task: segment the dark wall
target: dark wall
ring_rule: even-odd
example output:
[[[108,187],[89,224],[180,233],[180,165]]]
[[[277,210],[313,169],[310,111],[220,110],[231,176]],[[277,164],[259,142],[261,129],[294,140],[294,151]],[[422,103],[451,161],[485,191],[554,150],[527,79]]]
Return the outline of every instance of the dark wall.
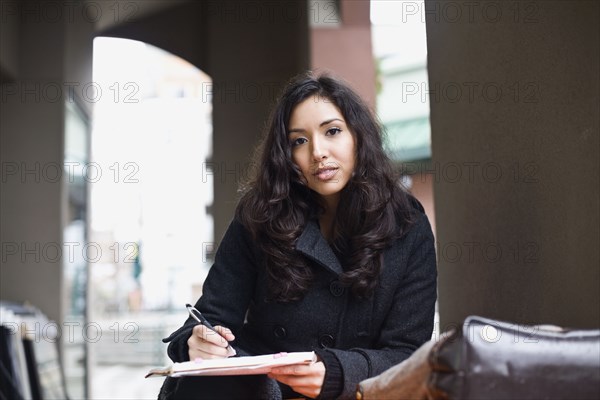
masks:
[[[471,313],[522,323],[550,323],[574,327],[600,327],[599,186],[599,56],[600,46],[598,22],[600,4],[595,1],[465,2],[442,2],[425,0],[428,42],[433,164],[439,262],[439,302],[442,331]]]
[[[293,76],[308,69],[310,64],[308,52],[309,38],[306,1],[258,2],[239,2],[226,2],[228,8],[222,5],[207,9],[209,37],[207,52],[207,71],[213,79],[213,138],[214,192],[215,200],[213,211],[215,222],[215,240],[220,241],[233,214],[238,197],[237,191],[240,183],[256,172],[250,159],[264,130],[265,123],[276,97],[284,84]]]
[[[2,23],[11,26],[12,35],[2,37],[1,43],[14,51],[1,53],[9,57],[0,61],[10,78],[0,86],[0,159],[2,170],[0,188],[0,240],[2,247],[2,259],[0,263],[0,299],[29,303],[39,308],[52,320],[62,323],[64,314],[64,297],[63,270],[68,258],[64,257],[63,232],[67,215],[66,171],[60,169],[64,161],[65,103],[73,103],[75,99],[83,112],[90,112],[93,104],[82,97],[82,87],[92,81],[92,48],[93,26],[81,18],[81,14],[73,14],[73,18],[55,18],[55,14],[45,14],[40,11],[48,3],[40,0],[30,0],[21,2],[2,2]],[[54,1],[52,11],[63,6]]]

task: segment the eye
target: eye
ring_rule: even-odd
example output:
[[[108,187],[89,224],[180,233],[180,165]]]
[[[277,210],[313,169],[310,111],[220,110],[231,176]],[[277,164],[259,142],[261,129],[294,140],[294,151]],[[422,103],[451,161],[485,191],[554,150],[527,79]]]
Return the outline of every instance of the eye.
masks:
[[[341,132],[341,129],[336,127],[332,127],[334,128],[331,128],[326,131],[326,135],[331,136],[333,136]]]
[[[300,138],[293,139],[291,144],[293,148],[299,145],[303,144],[307,142],[307,139],[303,137],[298,137]]]

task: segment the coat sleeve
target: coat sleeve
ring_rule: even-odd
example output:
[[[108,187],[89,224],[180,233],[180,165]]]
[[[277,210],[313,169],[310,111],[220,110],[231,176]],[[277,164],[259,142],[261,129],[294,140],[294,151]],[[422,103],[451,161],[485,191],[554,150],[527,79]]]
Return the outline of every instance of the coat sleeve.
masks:
[[[389,311],[375,345],[371,348],[356,348],[348,350],[328,349],[319,352],[327,368],[336,376],[341,375],[343,386],[340,393],[339,380],[326,378],[322,390],[322,398],[337,397],[341,399],[355,398],[357,384],[362,380],[377,375],[408,358],[419,347],[431,338],[437,294],[437,273],[434,240],[432,231],[426,216],[422,214],[410,234],[411,246],[405,275],[395,291],[392,307]]]
[[[256,278],[256,267],[255,254],[249,238],[249,234],[239,221],[233,220],[227,230],[215,256],[215,261],[203,285],[203,294],[197,302],[195,306],[213,326],[220,325],[230,329],[237,337],[244,323],[245,314],[253,294]],[[189,361],[187,340],[197,322],[189,317],[185,324],[162,341],[169,344],[167,351],[170,358],[175,362]]]

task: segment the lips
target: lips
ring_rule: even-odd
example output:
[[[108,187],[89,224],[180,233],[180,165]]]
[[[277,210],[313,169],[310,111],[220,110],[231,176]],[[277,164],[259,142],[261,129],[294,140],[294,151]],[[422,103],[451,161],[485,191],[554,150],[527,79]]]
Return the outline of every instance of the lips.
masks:
[[[325,168],[321,168],[317,169],[313,175],[318,179],[324,181],[328,180],[332,178],[337,174],[338,168],[336,167],[323,167]]]

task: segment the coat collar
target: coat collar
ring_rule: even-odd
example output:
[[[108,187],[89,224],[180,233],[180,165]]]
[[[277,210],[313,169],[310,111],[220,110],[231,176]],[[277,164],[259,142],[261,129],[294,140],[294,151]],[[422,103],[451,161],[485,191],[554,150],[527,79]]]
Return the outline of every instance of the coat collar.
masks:
[[[297,250],[312,260],[316,262],[337,275],[341,274],[343,271],[341,264],[331,248],[321,233],[320,229],[315,219],[309,219],[303,231],[296,241],[296,250]]]

